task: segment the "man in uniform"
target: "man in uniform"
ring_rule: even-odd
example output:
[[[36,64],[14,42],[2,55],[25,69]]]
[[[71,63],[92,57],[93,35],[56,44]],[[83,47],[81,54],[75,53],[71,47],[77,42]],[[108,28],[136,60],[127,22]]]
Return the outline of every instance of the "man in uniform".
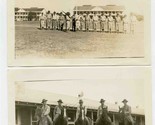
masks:
[[[128,125],[128,123],[132,123],[130,124],[134,125],[134,123],[133,119],[131,115],[131,107],[128,105],[127,104],[128,101],[125,99],[121,102],[125,105],[121,108],[119,106],[119,110],[121,114],[122,113],[124,120],[124,125]]]
[[[84,119],[88,121],[86,122],[89,122],[87,117],[86,116],[87,112],[87,108],[84,106],[83,105],[83,100],[80,99],[79,102],[79,106],[77,107],[76,114],[76,118],[75,123],[76,125],[78,121],[81,116],[83,121]],[[84,116],[82,118],[82,109],[84,112]]]
[[[120,13],[117,13],[116,20],[116,31],[118,34],[121,30],[119,29],[121,29],[120,24],[121,26],[121,18],[119,14]]]
[[[105,25],[106,19],[106,15],[105,17],[104,13],[102,13],[101,18],[101,31],[105,31],[104,28],[106,24]]]
[[[49,29],[51,28],[51,14],[49,10],[47,13],[47,26],[46,24],[48,30]]]
[[[130,23],[131,26],[130,27],[130,31],[133,35],[134,34],[136,26],[137,19],[136,18],[133,13],[131,13],[130,19],[131,23],[130,21],[131,25]]]
[[[111,34],[112,29],[113,19],[111,12],[109,18],[108,16],[109,26],[109,31]]]
[[[56,30],[57,26],[57,15],[55,11],[54,11],[52,20],[53,24],[53,30]]]
[[[45,99],[43,99],[41,103],[42,103],[41,112],[41,117],[47,117],[48,121],[50,124],[51,125],[52,125],[52,120],[50,116],[49,117],[50,112],[50,108],[47,104],[47,100]]]
[[[56,102],[58,102],[58,104],[54,109],[54,114],[53,125],[55,125],[55,123],[56,123],[59,116],[62,115],[63,115],[64,109],[62,105],[63,101],[60,99]]]
[[[97,114],[97,118],[96,123],[98,123],[100,118],[101,118],[101,116],[103,112],[104,109],[108,114],[108,106],[105,105],[105,101],[106,100],[102,99],[100,101],[101,104],[98,108]],[[105,119],[107,123],[108,122],[110,125],[112,121],[111,120],[109,116]]]
[[[73,14],[72,19],[72,27],[73,27],[72,29],[75,33],[76,29],[76,19],[75,14]]]
[[[95,12],[93,19],[94,19],[93,23],[94,21],[94,31],[98,30],[97,29],[97,25],[98,17]]]

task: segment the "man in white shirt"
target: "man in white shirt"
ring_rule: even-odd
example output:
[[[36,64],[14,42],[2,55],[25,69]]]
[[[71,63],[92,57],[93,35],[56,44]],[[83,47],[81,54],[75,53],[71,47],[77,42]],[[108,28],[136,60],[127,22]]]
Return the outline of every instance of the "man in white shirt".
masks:
[[[55,11],[54,11],[52,20],[53,24],[53,29],[54,31],[57,27],[57,15]]]
[[[52,121],[51,117],[49,116],[50,112],[50,108],[47,104],[47,100],[45,99],[42,100],[42,105],[41,110],[42,112],[41,117],[47,117],[48,121],[50,124],[51,125],[53,124]]]
[[[95,12],[93,19],[94,19],[94,30],[96,30],[97,25],[98,17]]]

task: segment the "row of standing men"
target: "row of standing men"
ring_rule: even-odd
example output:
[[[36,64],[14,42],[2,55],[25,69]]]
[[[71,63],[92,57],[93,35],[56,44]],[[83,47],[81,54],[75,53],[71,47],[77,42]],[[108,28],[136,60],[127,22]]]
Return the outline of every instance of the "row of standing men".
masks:
[[[53,30],[70,31],[97,31],[110,32],[125,33],[129,32],[134,33],[135,29],[136,21],[137,21],[135,16],[133,15],[130,16],[130,21],[129,18],[125,15],[123,16],[118,13],[116,14],[118,15],[114,16],[110,13],[109,15],[102,13],[101,15],[93,14],[74,14],[71,16],[70,17],[70,13],[60,12],[62,13],[58,13],[54,12],[52,15],[49,10],[46,14],[42,13],[40,16],[39,21],[40,19],[40,29],[49,29]]]

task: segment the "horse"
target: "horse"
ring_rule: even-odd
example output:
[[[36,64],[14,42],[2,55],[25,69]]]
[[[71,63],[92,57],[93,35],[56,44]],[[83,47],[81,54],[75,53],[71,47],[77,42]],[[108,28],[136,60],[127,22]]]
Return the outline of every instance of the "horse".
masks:
[[[123,108],[120,108],[119,106],[119,118],[118,116],[119,120],[119,125],[135,125],[135,121],[133,120],[131,115],[126,116],[124,112]]]
[[[75,125],[92,125],[92,121],[89,117],[85,116],[84,110],[82,108],[81,114],[80,114],[78,119],[77,120],[76,122],[75,120]]]
[[[48,116],[46,116],[42,117],[42,111],[41,107],[38,106],[35,111],[35,117],[37,120],[37,125],[50,125],[50,123],[48,119]]]
[[[62,111],[61,116],[60,114],[54,124],[55,125],[68,125],[68,118],[66,112],[67,109],[66,108],[65,106]]]
[[[97,119],[96,124],[97,125],[111,125],[112,124],[111,119],[108,115],[108,111],[107,108],[102,108],[102,112],[101,116]]]

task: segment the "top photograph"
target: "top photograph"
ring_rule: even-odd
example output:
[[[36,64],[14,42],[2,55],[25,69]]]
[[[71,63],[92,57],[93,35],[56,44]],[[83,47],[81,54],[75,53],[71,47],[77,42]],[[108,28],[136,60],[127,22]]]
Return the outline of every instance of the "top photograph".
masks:
[[[32,0],[8,0],[8,66],[90,66],[113,65],[150,65],[151,50],[150,31],[150,0]]]

